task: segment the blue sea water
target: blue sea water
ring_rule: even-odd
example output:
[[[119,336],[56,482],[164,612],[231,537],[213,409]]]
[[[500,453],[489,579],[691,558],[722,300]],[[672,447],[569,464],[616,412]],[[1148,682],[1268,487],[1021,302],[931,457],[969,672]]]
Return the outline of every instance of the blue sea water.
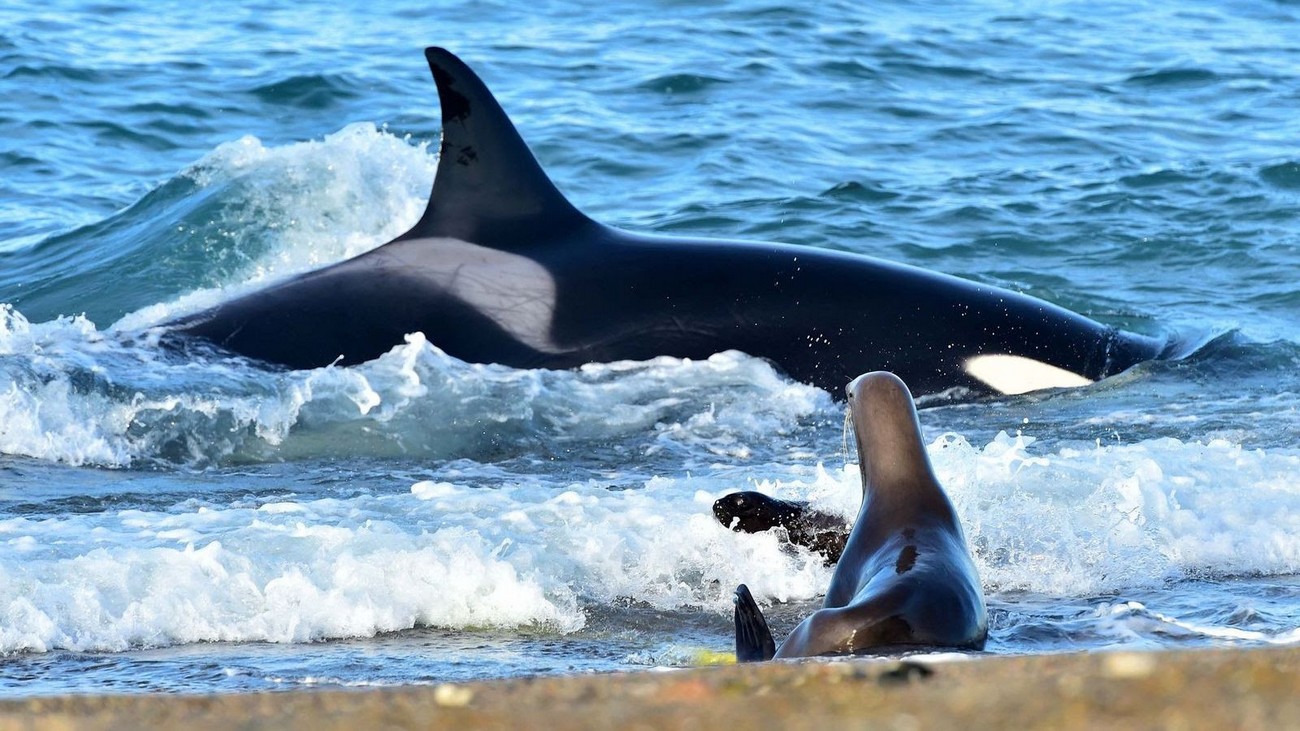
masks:
[[[923,409],[932,458],[963,519],[991,606],[990,654],[1300,643],[1300,7],[1294,3],[815,3],[460,3],[258,2],[239,5],[52,0],[0,7],[0,693],[223,691],[418,683],[531,674],[692,665],[703,651],[731,648],[730,590],[748,582],[781,634],[817,605],[831,570],[772,536],[731,534],[710,517],[711,500],[735,489],[757,489],[852,516],[858,487],[838,404],[741,353],[537,372],[457,362],[417,335],[377,360],[355,368],[273,373],[232,361],[187,362],[130,333],[276,280],[363,252],[404,231],[420,214],[437,164],[438,104],[420,49],[436,43],[457,52],[482,74],[561,189],[595,219],[634,230],[789,242],[871,254],[1029,293],[1117,326],[1202,344],[1186,360],[1145,364],[1091,387]]]

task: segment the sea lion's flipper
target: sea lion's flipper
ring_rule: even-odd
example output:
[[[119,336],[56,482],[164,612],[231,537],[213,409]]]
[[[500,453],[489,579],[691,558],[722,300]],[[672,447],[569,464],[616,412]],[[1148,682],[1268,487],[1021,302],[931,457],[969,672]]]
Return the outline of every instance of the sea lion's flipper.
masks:
[[[740,584],[736,590],[734,598],[735,611],[734,615],[736,638],[736,662],[753,662],[771,660],[775,654],[775,644],[769,628],[763,615],[745,584]]]

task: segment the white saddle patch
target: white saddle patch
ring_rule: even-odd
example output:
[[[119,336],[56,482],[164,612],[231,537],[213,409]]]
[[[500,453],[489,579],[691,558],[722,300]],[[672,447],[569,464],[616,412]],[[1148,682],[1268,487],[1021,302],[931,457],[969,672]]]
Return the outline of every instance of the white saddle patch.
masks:
[[[449,238],[412,240],[401,247],[387,246],[376,252],[406,268],[420,271],[445,291],[478,311],[524,344],[540,352],[557,353],[562,350],[550,339],[558,290],[553,277],[542,265],[524,256]],[[424,251],[417,257],[407,255],[408,249],[434,248],[435,255]]]

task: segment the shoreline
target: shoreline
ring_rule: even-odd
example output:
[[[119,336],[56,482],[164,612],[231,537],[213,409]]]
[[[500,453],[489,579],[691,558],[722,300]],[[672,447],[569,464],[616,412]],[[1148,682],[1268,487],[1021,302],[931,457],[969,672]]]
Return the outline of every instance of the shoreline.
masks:
[[[367,690],[328,689],[240,694],[190,695],[73,695],[0,701],[0,729],[107,729],[184,728],[189,731],[220,728],[333,729],[440,727],[463,729],[697,728],[822,729],[854,724],[873,728],[907,729],[967,727],[1069,729],[1163,729],[1300,728],[1300,646],[1269,648],[1121,651],[1019,656],[917,656],[901,659],[812,660],[638,672],[539,677]]]

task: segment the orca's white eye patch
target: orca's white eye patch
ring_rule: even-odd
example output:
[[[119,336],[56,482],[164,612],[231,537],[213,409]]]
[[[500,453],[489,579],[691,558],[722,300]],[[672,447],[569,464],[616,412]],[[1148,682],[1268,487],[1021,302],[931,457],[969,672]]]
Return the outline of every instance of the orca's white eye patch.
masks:
[[[1023,356],[1000,354],[972,356],[962,364],[967,374],[998,392],[1007,395],[1015,395],[1048,388],[1072,388],[1092,384],[1093,380],[1067,370]]]

